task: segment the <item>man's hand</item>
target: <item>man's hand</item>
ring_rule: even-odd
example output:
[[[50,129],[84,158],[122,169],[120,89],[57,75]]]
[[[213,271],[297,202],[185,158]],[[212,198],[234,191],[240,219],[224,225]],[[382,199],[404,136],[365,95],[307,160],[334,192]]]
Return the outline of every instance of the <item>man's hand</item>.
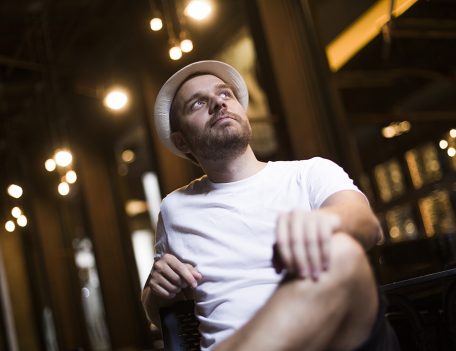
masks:
[[[276,243],[274,249],[275,258],[274,263],[277,270],[287,269],[288,273],[304,278],[311,277],[317,280],[322,272],[328,269],[329,265],[329,251],[330,241],[333,234],[340,230],[341,220],[338,215],[334,214],[329,211],[322,210],[309,211],[297,209],[293,211],[281,214],[278,219],[276,234]]]
[[[169,254],[165,254],[160,259],[155,262],[146,285],[143,289],[150,288],[152,294],[156,295],[161,298],[169,299],[173,298],[184,289],[188,287],[195,288],[200,280],[202,279],[202,275],[190,264],[182,262],[173,255]]]

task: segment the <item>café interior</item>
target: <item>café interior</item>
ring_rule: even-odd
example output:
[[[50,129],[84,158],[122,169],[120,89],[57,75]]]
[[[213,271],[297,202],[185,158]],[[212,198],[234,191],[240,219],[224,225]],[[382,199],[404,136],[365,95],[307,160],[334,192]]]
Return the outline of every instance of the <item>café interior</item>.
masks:
[[[199,167],[170,153],[157,139],[152,118],[155,97],[167,77],[186,64],[203,59],[221,60],[234,66],[245,77],[250,96],[248,114],[253,131],[251,146],[261,161],[306,159],[317,156],[326,157],[341,165],[365,194],[381,223],[386,236],[368,253],[376,278],[389,300],[387,315],[398,335],[403,350],[456,350],[456,1],[450,0],[105,0],[5,0],[0,5],[0,350],[48,351],[61,350],[162,350],[164,337],[147,323],[139,298],[153,262],[155,233],[161,198],[204,173]]]

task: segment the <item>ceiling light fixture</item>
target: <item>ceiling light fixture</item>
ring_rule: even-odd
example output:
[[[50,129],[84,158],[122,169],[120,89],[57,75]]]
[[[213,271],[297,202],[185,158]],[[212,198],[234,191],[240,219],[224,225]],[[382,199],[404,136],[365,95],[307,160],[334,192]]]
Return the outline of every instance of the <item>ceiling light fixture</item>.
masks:
[[[115,111],[119,111],[124,109],[127,105],[129,98],[128,99],[128,94],[123,89],[117,88],[113,88],[113,89],[109,91],[106,95],[104,99],[104,105],[108,108]]]
[[[212,7],[209,1],[203,0],[193,0],[188,3],[184,11],[185,15],[199,21],[206,19],[210,14],[212,10]]]
[[[23,193],[23,189],[19,186],[15,184],[10,184],[7,189],[7,193],[12,197],[17,199],[21,197]]]
[[[163,26],[163,22],[161,18],[157,17],[155,17],[151,19],[150,23],[150,27],[152,31],[157,31],[161,30]]]

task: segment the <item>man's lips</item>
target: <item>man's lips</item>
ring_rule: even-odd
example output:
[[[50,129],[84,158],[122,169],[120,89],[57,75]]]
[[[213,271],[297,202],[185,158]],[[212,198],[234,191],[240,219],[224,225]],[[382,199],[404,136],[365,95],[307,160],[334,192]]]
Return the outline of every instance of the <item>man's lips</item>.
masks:
[[[225,114],[220,116],[219,116],[213,119],[210,124],[211,127],[215,126],[218,123],[224,120],[229,119],[236,120],[235,116],[233,116],[229,114]]]

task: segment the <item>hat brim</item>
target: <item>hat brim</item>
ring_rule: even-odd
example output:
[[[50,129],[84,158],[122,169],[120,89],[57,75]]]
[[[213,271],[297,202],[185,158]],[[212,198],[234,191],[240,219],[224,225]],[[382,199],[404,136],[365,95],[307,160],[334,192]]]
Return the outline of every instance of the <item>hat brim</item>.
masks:
[[[178,71],[167,80],[160,90],[157,96],[154,109],[154,117],[156,130],[159,137],[163,144],[172,152],[176,155],[181,157],[188,158],[184,153],[177,149],[171,139],[170,113],[171,105],[175,96],[177,91],[185,80],[190,76],[198,73],[209,74],[216,76],[232,87],[233,92],[241,105],[247,111],[248,103],[248,90],[245,81],[237,70],[228,64],[219,61],[211,60],[206,60],[193,63],[186,66]]]

